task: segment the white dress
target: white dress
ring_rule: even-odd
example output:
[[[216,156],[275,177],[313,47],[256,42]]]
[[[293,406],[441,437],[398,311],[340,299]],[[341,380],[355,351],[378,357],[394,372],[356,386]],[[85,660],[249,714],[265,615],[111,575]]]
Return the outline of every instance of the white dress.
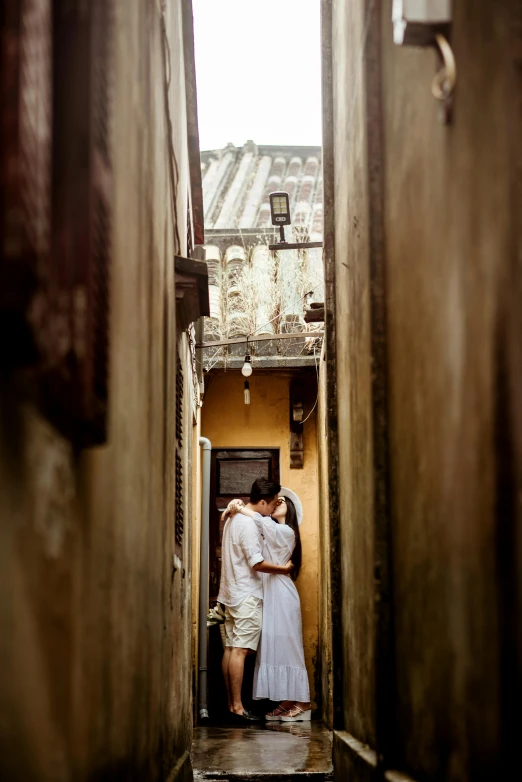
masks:
[[[262,574],[264,591],[262,632],[258,649],[254,675],[253,698],[259,700],[268,698],[273,701],[281,701],[285,700],[308,703],[310,699],[309,681],[305,665],[302,631],[302,622],[300,600],[295,584],[290,577],[281,575]],[[295,535],[291,528],[284,524],[279,524],[270,517],[264,517],[256,512],[253,519],[264,540],[262,552],[266,560],[274,564],[283,565],[289,561],[295,546]]]

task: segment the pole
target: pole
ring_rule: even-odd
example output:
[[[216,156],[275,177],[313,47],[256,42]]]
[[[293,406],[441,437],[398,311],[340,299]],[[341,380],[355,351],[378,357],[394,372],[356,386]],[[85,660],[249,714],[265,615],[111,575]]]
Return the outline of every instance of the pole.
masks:
[[[206,437],[199,437],[199,444],[202,448],[202,504],[200,554],[199,610],[198,634],[199,634],[198,642],[199,688],[198,686],[199,716],[200,720],[208,719],[207,692],[207,671],[208,667],[207,654],[207,625],[208,603],[209,573],[209,528],[210,504],[211,442]]]

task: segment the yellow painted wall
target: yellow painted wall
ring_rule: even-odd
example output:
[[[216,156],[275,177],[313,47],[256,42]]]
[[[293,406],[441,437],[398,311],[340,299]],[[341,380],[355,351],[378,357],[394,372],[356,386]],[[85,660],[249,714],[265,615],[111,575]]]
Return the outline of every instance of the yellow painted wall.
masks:
[[[314,412],[304,426],[304,469],[290,469],[289,391],[291,377],[289,373],[254,374],[250,380],[251,405],[244,405],[243,386],[244,379],[238,370],[207,377],[207,389],[204,400],[202,420],[202,434],[211,440],[213,448],[240,447],[263,448],[280,448],[281,483],[296,492],[303,503],[304,519],[300,529],[303,553],[303,564],[297,583],[301,601],[303,620],[303,635],[307,669],[309,674],[312,700],[315,696],[315,668],[318,639],[318,597],[319,501],[316,420]],[[305,417],[313,405],[316,395],[315,383],[310,383],[310,395],[305,401]]]
[[[318,590],[319,622],[318,658],[320,659],[321,677],[321,692],[322,718],[325,725],[333,728],[332,653],[331,594],[330,562],[331,544],[329,510],[329,481],[327,405],[325,347],[323,344],[320,367],[319,395],[317,409],[317,426],[319,493],[319,586]]]

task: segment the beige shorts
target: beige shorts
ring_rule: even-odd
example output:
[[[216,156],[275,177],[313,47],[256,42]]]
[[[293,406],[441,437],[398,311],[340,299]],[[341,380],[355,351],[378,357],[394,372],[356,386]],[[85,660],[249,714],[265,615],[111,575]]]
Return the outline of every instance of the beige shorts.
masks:
[[[262,618],[263,602],[261,598],[250,595],[238,605],[231,607],[227,606],[225,612],[225,619],[226,647],[249,648],[247,649],[257,650],[261,632],[262,624]]]

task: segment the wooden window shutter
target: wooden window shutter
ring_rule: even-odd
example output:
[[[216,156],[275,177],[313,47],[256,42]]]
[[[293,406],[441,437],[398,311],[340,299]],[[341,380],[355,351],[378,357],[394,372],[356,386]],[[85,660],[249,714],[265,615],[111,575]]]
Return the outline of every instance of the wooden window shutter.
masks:
[[[111,151],[113,6],[111,0],[54,0],[54,123],[53,146],[53,262],[47,285],[41,332],[47,335],[46,350],[47,362],[42,385],[42,403],[48,415],[61,430],[79,445],[93,445],[105,442],[107,434],[110,278],[112,207],[112,168]]]
[[[3,368],[32,365],[39,359],[31,322],[31,312],[38,289],[49,263],[51,206],[51,125],[52,103],[52,27],[51,0],[3,0],[0,15],[0,88],[1,102],[0,157],[0,362]]]
[[[184,500],[184,457],[183,444],[184,432],[184,374],[178,345],[176,368],[176,453],[175,468],[176,472],[175,479],[176,486],[175,493],[175,542],[180,548],[183,544],[184,522],[185,505]]]

